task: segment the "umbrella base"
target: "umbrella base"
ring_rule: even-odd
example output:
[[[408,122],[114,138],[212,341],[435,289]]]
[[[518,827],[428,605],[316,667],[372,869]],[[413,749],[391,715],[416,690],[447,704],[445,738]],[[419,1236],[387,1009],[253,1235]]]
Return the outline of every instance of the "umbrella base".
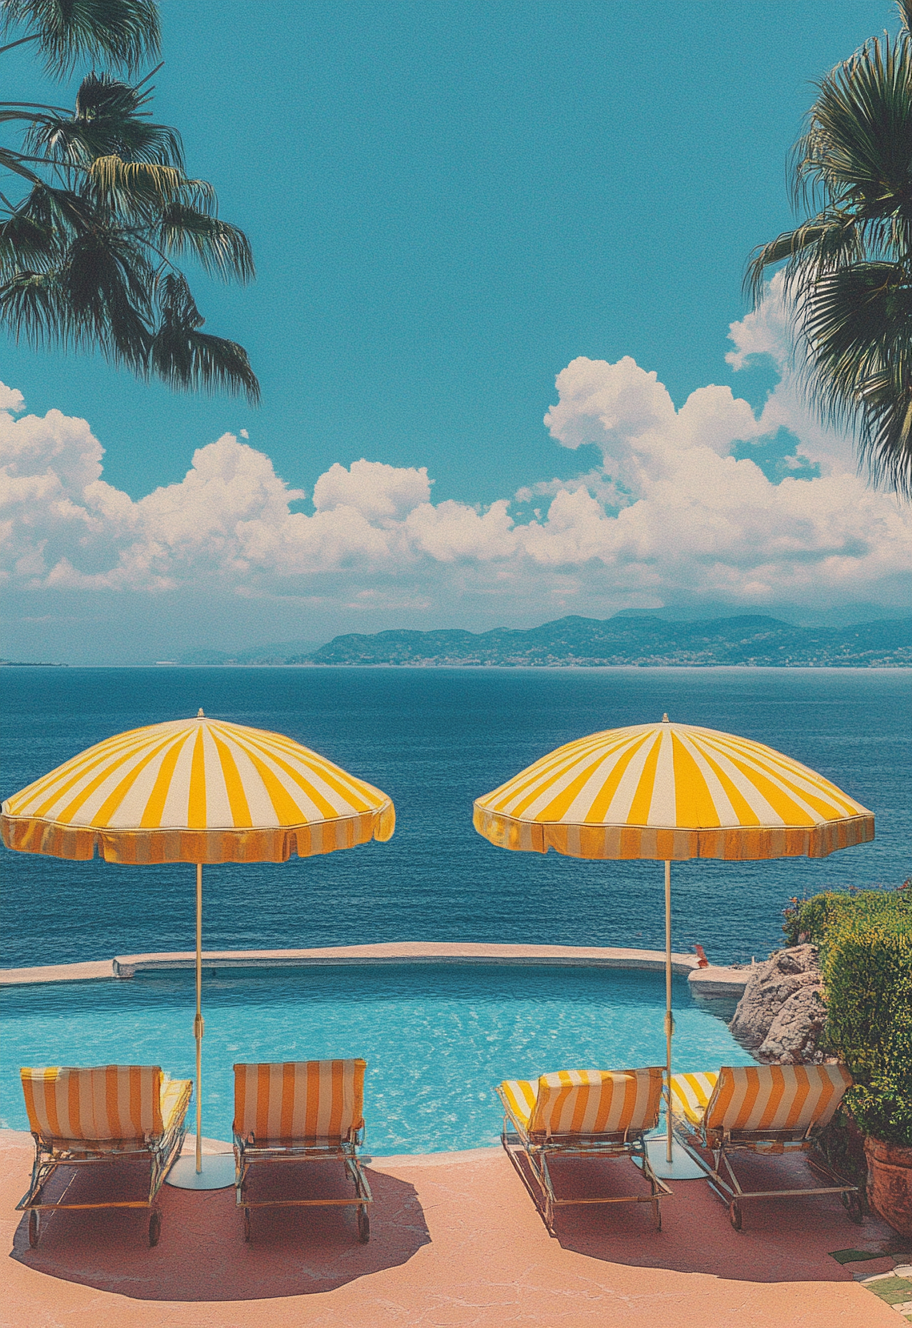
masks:
[[[226,1188],[235,1184],[235,1164],[234,1153],[228,1154],[205,1154],[202,1158],[202,1171],[197,1174],[194,1154],[185,1154],[177,1159],[166,1178],[166,1184],[178,1188],[192,1190],[209,1190]]]
[[[667,1160],[667,1136],[664,1132],[646,1138],[646,1150],[652,1168],[656,1175],[662,1179],[685,1180],[706,1178],[706,1171],[698,1165],[677,1139],[673,1139],[671,1164]]]

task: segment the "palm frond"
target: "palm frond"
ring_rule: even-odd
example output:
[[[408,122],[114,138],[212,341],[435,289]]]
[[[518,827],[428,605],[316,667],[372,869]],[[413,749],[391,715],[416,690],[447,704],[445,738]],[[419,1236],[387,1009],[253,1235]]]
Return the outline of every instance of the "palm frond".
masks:
[[[178,274],[168,274],[161,282],[161,321],[152,339],[149,360],[151,370],[175,389],[212,391],[223,390],[236,394],[244,393],[252,404],[259,402],[260,388],[244,348],[232,341],[199,332],[204,320],[197,308],[185,279]]]
[[[31,109],[43,112],[57,114],[68,114],[68,108],[51,104],[18,101],[2,100],[0,103],[0,107],[11,108]]]
[[[794,202],[815,212],[798,227],[755,249],[748,262],[744,283],[755,304],[763,297],[763,278],[771,267],[782,263],[786,288],[794,302],[797,331],[806,352],[801,369],[808,398],[825,420],[854,430],[861,460],[875,481],[889,483],[896,491],[912,497],[912,49],[912,0],[900,0],[900,36],[873,39],[818,83],[816,98],[792,157]]]
[[[68,251],[59,279],[70,310],[74,343],[80,345],[97,344],[109,359],[140,369],[145,363],[149,344],[148,320],[150,315],[149,289],[152,275],[142,251],[116,232],[92,231],[74,241]]]
[[[113,215],[125,218],[151,217],[163,207],[182,196],[188,183],[183,173],[174,167],[154,162],[127,162],[114,154],[94,159],[85,169],[86,183],[99,205]]]
[[[79,233],[92,228],[103,220],[90,200],[74,190],[51,185],[41,181],[17,206],[17,212],[30,217],[44,224],[65,227],[74,233]]]
[[[99,157],[116,156],[125,161],[155,163],[183,170],[183,154],[180,136],[174,128],[150,122],[144,109],[149,99],[149,92],[94,72],[84,79],[77,94],[74,112],[61,115],[43,115],[34,119],[26,135],[26,144],[32,151],[41,153],[52,162],[83,167]]]
[[[879,358],[908,337],[912,346],[912,291],[907,270],[902,264],[867,261],[829,273],[818,281],[806,292],[801,313],[802,324],[809,343],[819,354],[822,347],[833,347],[840,358],[846,356],[861,365],[866,354]]]
[[[908,138],[912,122],[912,49],[908,41],[886,39],[870,41],[854,58],[838,67],[818,84],[818,96],[810,115],[807,133],[799,142],[795,165],[796,183],[803,191],[822,187],[828,197],[869,209],[872,215],[885,215],[910,200],[903,198],[908,170]]]
[[[0,102],[0,125],[19,123],[24,152],[0,146],[0,164],[30,187],[17,202],[0,195],[0,323],[34,346],[74,350],[95,349],[144,378],[152,372],[176,388],[243,392],[255,403],[260,387],[240,344],[201,332],[203,321],[185,278],[171,260],[185,255],[196,259],[209,275],[247,282],[255,273],[250,245],[244,232],[219,218],[215,191],[207,181],[186,176],[180,136],[174,128],[151,121],[151,72],[134,84],[103,71],[104,65],[130,71],[159,47],[158,5],[152,0],[0,0],[0,31],[27,30],[3,49],[32,42],[43,52],[48,72],[66,74],[78,57],[87,54],[103,68],[83,78],[72,110],[38,103]]]
[[[57,268],[61,261],[64,250],[59,233],[52,227],[26,214],[16,211],[0,224],[0,276],[10,278],[23,271],[47,273]]]
[[[70,338],[70,324],[68,308],[54,273],[40,273],[23,270],[0,285],[0,323],[7,327],[16,341],[23,340],[34,348],[64,347]]]
[[[0,167],[14,173],[32,184],[41,184],[41,178],[24,163],[27,159],[24,155],[9,149],[0,147]]]
[[[38,107],[37,109],[14,108],[11,103],[0,103],[0,123],[6,123],[14,121],[31,123],[35,121],[44,121],[47,117],[49,108]]]
[[[0,30],[8,32],[24,27],[34,36],[44,57],[45,69],[50,75],[61,76],[70,72],[79,58],[85,57],[131,71],[160,51],[160,24],[157,4],[152,0],[4,0],[0,17]]]
[[[886,483],[908,497],[912,492],[912,452],[908,420],[912,395],[912,291],[906,270],[899,264],[864,263],[829,274],[807,290],[801,313],[800,331],[808,352],[806,371],[809,395],[826,421],[854,431],[861,459],[875,482]]]
[[[150,363],[153,371],[174,389],[211,392],[222,390],[234,395],[245,394],[251,406],[258,404],[260,397],[259,383],[250,365],[246,350],[238,343],[211,335],[163,324],[153,338]]]
[[[812,280],[814,273],[832,270],[858,260],[864,254],[864,238],[850,213],[829,211],[817,215],[792,231],[785,232],[767,244],[757,247],[749,260],[745,278],[745,288],[755,303],[761,298],[767,268],[788,259],[786,271],[787,288],[800,287],[805,281]]]
[[[872,374],[865,384],[862,402],[863,427],[860,432],[859,449],[873,482],[892,488],[906,499],[912,499],[912,359],[906,356],[897,358],[879,374]]]
[[[251,248],[247,237],[237,228],[205,212],[180,202],[172,202],[163,207],[159,218],[158,243],[165,252],[176,255],[187,253],[195,257],[206,271],[227,279],[234,278],[244,282],[254,278],[255,272]]]

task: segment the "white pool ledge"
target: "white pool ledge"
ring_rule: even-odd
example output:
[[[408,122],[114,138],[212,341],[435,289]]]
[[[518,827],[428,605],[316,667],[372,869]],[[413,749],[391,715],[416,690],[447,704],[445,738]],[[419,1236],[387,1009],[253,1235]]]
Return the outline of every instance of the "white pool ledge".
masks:
[[[209,969],[329,966],[388,963],[527,964],[661,971],[665,961],[664,952],[644,949],[413,941],[304,949],[203,951],[203,965]],[[57,965],[35,966],[0,970],[0,986],[132,978],[137,973],[192,969],[195,962],[194,951],[120,955],[109,960]],[[749,969],[717,966],[701,969],[696,955],[672,953],[673,972],[688,976],[695,989],[705,996],[741,994]]]

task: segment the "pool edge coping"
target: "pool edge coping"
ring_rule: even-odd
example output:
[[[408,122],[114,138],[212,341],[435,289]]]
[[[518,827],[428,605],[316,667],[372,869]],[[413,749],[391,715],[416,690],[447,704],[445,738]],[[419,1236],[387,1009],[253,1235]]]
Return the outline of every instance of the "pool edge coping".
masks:
[[[624,970],[663,971],[666,957],[662,951],[616,947],[584,947],[485,943],[407,941],[348,946],[276,950],[204,950],[203,966],[219,969],[437,963],[522,965],[531,963],[559,967],[599,967]],[[195,965],[195,954],[191,951],[118,955],[109,960],[0,969],[0,987],[111,979],[128,980],[138,973],[187,970]],[[672,969],[678,975],[687,976],[695,992],[705,997],[732,996],[744,990],[751,966],[701,966],[695,954],[672,953]]]

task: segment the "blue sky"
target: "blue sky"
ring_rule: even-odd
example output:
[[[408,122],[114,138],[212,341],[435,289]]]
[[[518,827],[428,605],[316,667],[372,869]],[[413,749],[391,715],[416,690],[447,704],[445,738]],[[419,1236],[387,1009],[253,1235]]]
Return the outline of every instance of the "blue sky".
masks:
[[[595,399],[627,392],[652,372],[678,411],[695,390],[729,387],[758,414],[780,393],[759,434],[735,409],[714,455],[766,458],[784,444],[801,502],[777,487],[771,525],[817,520],[813,556],[856,560],[810,580],[757,567],[746,575],[736,549],[695,589],[697,599],[771,609],[781,603],[898,602],[907,573],[896,561],[896,506],[876,495],[862,530],[820,535],[835,510],[856,499],[813,487],[851,468],[845,443],[824,436],[798,407],[781,350],[784,316],[746,323],[741,278],[749,250],[791,223],[784,165],[819,76],[882,27],[895,28],[892,5],[864,0],[789,0],[775,5],[696,0],[656,9],[634,0],[376,2],[240,3],[164,3],[164,69],[156,76],[155,116],[182,129],[189,169],[217,185],[223,215],[249,232],[260,275],[246,290],[193,282],[209,330],[243,341],[263,385],[259,410],[229,398],[188,397],[137,382],[91,358],[61,358],[0,343],[0,378],[40,420],[51,410],[88,425],[104,463],[73,423],[66,444],[111,487],[99,536],[97,511],[71,546],[59,531],[19,560],[9,588],[12,622],[3,651],[98,653],[98,623],[117,623],[108,646],[117,657],[142,659],[204,644],[230,646],[397,626],[528,624],[571,611],[595,615],[684,598],[695,578],[656,548],[619,576],[613,528],[547,549],[466,533],[504,503],[512,525],[546,522],[559,490],[582,522],[580,482],[608,520],[648,499],[661,526],[662,475],[642,463],[644,420],[628,418],[624,443]],[[122,505],[184,481],[195,453],[230,433],[241,450],[207,453],[267,506],[236,511],[244,527],[209,541],[212,568],[177,553],[143,581],[136,568],[165,539],[162,510],[189,501],[186,485],[143,511]],[[320,527],[277,532],[278,480],[251,479],[251,448],[295,492],[284,515],[312,519],[315,485],[332,511],[355,510],[384,538]],[[405,525],[411,511],[442,513],[464,532],[444,549]],[[24,51],[3,57],[17,97],[48,95]],[[597,365],[581,406],[578,371],[559,399],[554,379],[582,358]],[[319,534],[322,552],[283,562],[264,545],[312,544]],[[857,545],[880,522],[884,530],[862,571]],[[546,410],[564,403],[557,434],[542,423]],[[569,420],[571,390],[587,426]],[[393,496],[371,509],[369,496],[392,486]],[[611,370],[630,356],[640,377]],[[200,619],[198,597],[213,605],[211,619]],[[742,522],[745,556],[757,539]],[[361,459],[388,470],[350,471]],[[80,564],[89,528],[97,544]],[[250,522],[267,522],[251,546]],[[700,566],[719,560],[704,546]]]

